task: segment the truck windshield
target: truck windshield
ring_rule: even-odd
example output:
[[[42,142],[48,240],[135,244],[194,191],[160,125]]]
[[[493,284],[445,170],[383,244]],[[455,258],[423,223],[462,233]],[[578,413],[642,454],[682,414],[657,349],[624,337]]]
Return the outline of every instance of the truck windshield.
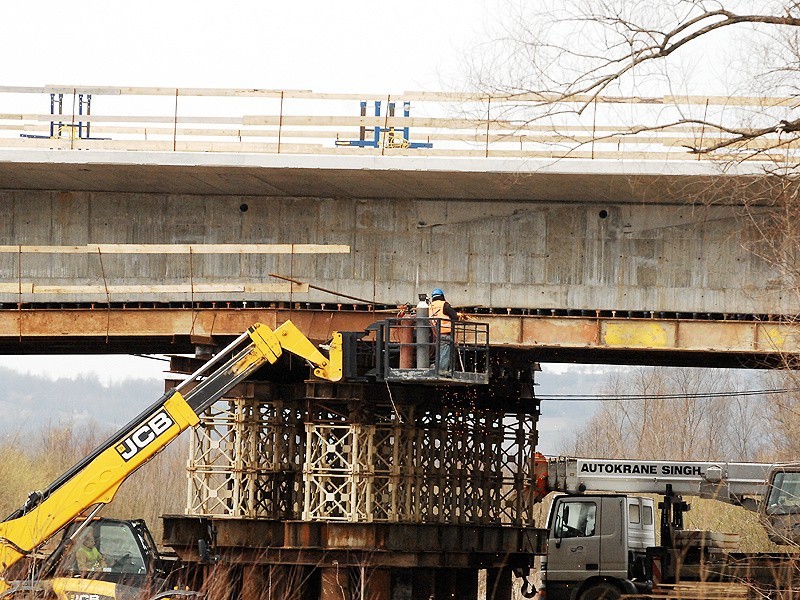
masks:
[[[586,537],[593,536],[595,532],[596,512],[596,504],[593,502],[581,501],[564,501],[559,505],[555,521],[553,534],[556,539],[575,537]]]
[[[767,505],[766,510],[767,514],[788,514],[800,512],[800,472],[778,472],[774,476],[767,501]]]

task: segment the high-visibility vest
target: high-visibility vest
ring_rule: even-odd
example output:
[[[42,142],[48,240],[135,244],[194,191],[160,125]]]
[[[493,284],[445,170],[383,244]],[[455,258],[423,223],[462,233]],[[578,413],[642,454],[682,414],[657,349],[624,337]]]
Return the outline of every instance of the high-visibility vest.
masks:
[[[449,335],[452,329],[450,317],[444,313],[444,307],[446,303],[444,300],[435,300],[430,303],[429,312],[429,317],[432,319],[441,319],[439,332],[443,335]],[[436,330],[436,321],[431,321],[434,331]]]

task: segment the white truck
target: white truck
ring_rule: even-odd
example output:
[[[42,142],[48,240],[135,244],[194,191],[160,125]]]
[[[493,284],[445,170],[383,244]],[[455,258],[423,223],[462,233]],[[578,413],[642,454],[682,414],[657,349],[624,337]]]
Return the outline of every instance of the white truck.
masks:
[[[793,557],[789,553],[764,554],[735,552],[736,536],[717,532],[684,530],[682,517],[689,508],[682,495],[709,498],[759,511],[774,541],[794,542],[798,532],[793,529],[800,506],[800,467],[755,463],[730,463],[569,458],[548,458],[538,455],[536,461],[535,499],[540,500],[550,491],[564,492],[554,498],[547,522],[547,550],[541,561],[542,586],[537,594],[550,600],[589,600],[614,599],[624,594],[657,594],[662,585],[690,581],[734,581],[751,583],[762,591],[792,587],[792,580],[800,582]],[[656,539],[656,507],[653,499],[635,494],[661,494],[660,541]]]

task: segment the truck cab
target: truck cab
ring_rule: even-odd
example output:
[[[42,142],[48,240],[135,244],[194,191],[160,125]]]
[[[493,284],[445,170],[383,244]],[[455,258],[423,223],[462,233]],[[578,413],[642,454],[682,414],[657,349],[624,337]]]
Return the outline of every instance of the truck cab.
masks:
[[[800,465],[775,465],[763,463],[741,463],[637,460],[537,456],[534,468],[533,497],[541,499],[553,492],[557,492],[549,513],[547,551],[541,562],[543,590],[550,600],[590,600],[615,599],[624,594],[640,594],[666,590],[668,586],[679,582],[718,581],[748,581],[768,589],[795,585],[796,565],[791,555],[746,554],[736,551],[739,536],[734,533],[684,529],[684,515],[690,508],[683,495],[710,499],[752,510],[759,510],[772,540],[783,543],[800,541],[800,525],[796,525],[800,511]],[[639,494],[659,495],[659,539],[656,543],[653,499]]]
[[[778,544],[796,544],[800,543],[800,490],[800,465],[777,465],[770,474],[768,491],[765,500],[759,508],[760,515],[771,541]]]
[[[548,520],[548,537],[547,552],[542,561],[543,584],[548,600],[596,600],[619,597],[623,593],[643,593],[649,584],[645,567],[646,548],[655,546],[654,502],[649,498],[620,495],[561,495],[554,499]]]

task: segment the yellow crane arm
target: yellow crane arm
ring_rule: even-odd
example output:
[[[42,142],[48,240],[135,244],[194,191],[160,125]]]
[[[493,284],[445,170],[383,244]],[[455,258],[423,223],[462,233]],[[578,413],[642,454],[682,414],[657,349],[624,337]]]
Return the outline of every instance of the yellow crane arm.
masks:
[[[285,349],[306,359],[314,365],[316,375],[336,382],[342,377],[342,358],[341,335],[336,333],[327,358],[288,320],[274,331],[262,324],[255,324],[196,372],[121,429],[89,455],[61,476],[45,490],[32,495],[26,504],[0,524],[0,574],[33,550],[93,505],[110,503],[122,483],[133,473],[185,430],[198,424],[200,415],[235,385],[265,363],[274,363]],[[6,581],[0,578],[0,593],[8,588]]]
[[[0,568],[5,570],[42,542],[46,540],[92,505],[111,501],[122,483],[127,477],[185,430],[199,422],[197,414],[190,408],[181,394],[176,391],[144,420],[140,426],[118,443],[105,449],[89,465],[51,493],[47,498],[30,511],[19,517],[0,524]]]

